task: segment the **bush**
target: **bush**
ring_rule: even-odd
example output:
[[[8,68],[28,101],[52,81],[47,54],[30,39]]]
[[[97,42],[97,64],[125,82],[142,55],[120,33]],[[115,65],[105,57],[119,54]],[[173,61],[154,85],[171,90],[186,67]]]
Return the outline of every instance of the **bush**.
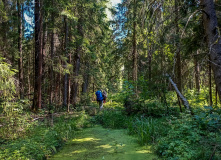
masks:
[[[193,159],[199,160],[197,159],[205,160],[209,159],[212,154],[214,147],[214,145],[220,145],[220,140],[216,139],[220,136],[220,133],[214,137],[214,134],[212,134],[206,130],[201,130],[201,129],[198,124],[200,124],[192,118],[191,115],[187,114],[181,114],[181,118],[174,117],[170,117],[172,118],[168,119],[168,124],[170,128],[166,136],[160,138],[158,142],[156,150],[157,154],[165,159],[171,159],[184,160],[188,159],[195,160]],[[217,147],[216,154],[214,155],[214,159],[219,159],[220,155],[220,148]]]
[[[87,127],[89,123],[89,117],[83,112],[79,114],[80,115],[70,117],[64,116],[55,119],[53,127],[48,127],[47,123],[39,122],[38,126],[32,126],[27,133],[26,137],[11,141],[1,145],[0,148],[0,159],[10,160],[19,159],[34,159],[39,160],[44,159],[51,156],[52,154],[56,153],[59,148],[69,139],[74,137],[76,135],[76,131],[82,127]]]

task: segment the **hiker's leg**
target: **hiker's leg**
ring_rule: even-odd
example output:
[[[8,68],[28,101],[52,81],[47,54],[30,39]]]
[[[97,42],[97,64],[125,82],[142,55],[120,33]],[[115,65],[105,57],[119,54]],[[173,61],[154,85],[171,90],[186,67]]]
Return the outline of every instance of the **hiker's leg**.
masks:
[[[99,107],[101,111],[103,107],[103,101],[99,101]]]

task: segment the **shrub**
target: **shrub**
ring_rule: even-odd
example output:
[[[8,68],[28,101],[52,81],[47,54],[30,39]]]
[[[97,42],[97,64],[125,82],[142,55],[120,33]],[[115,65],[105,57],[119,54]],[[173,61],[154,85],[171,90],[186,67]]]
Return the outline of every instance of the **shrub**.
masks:
[[[212,154],[213,150],[213,145],[216,145],[218,140],[212,137],[210,133],[205,130],[201,130],[199,126],[197,121],[193,120],[193,118],[188,114],[181,114],[180,118],[175,117],[171,117],[168,121],[168,125],[170,126],[170,130],[168,132],[166,136],[162,137],[159,139],[156,151],[158,155],[159,155],[165,159],[173,159],[184,160],[189,159],[193,160],[196,159],[196,160],[200,159],[204,160],[209,159]],[[220,148],[218,149],[217,147],[216,155],[214,155],[214,159],[217,159],[220,155]]]
[[[53,127],[48,127],[47,123],[39,122],[40,123],[36,126],[32,126],[26,134],[26,137],[21,138],[13,141],[8,141],[7,143],[0,145],[0,159],[10,160],[19,159],[25,160],[30,159],[34,159],[39,160],[44,159],[51,156],[52,154],[56,153],[59,148],[69,139],[74,137],[76,135],[76,131],[80,128],[83,127],[87,127],[89,123],[89,117],[83,112],[82,111],[79,115],[73,116],[72,117],[62,116],[55,119]]]

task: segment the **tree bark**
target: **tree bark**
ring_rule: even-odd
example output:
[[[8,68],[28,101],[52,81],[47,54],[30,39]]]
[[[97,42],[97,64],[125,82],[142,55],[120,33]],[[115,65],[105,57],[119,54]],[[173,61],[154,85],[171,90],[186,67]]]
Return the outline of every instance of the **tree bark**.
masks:
[[[136,4],[136,0],[134,0],[133,16],[133,40],[132,38],[133,42],[132,41],[133,51],[132,53],[133,57],[133,80],[135,84],[135,93],[137,94],[137,70],[138,66],[137,62],[138,60],[137,47],[136,32],[137,25],[136,18],[136,11],[137,9]]]
[[[82,50],[83,36],[84,36],[83,31],[82,20],[81,16],[78,21],[77,29],[79,37],[79,38],[76,43],[77,43],[75,57],[75,71],[74,69],[75,80],[73,86],[73,104],[75,107],[77,102],[78,86],[78,80],[75,79],[78,77],[80,68],[80,58]]]
[[[52,11],[51,16],[52,29],[51,32],[51,57],[50,72],[50,95],[49,104],[51,105],[53,102],[53,93],[54,77],[53,65],[54,57],[54,26],[55,28],[54,23],[54,11]],[[54,7],[54,0],[52,0],[52,7]]]
[[[209,105],[212,106],[213,105],[212,98],[212,82],[211,69],[210,56],[209,58],[208,67],[208,71],[209,85]]]
[[[68,74],[68,92],[67,99],[68,97],[67,102],[67,112],[71,111],[70,110],[71,98],[71,76],[72,75]],[[68,54],[69,64],[71,64],[72,60],[71,54],[69,50],[67,52]],[[73,41],[72,40],[71,29],[70,27],[69,38],[69,42]],[[71,28],[71,25],[70,26]]]
[[[198,57],[197,58],[198,52],[197,50],[197,55],[195,57],[194,56],[195,68],[195,78],[196,88],[199,93],[200,91],[200,70],[198,60],[197,61]]]
[[[169,77],[169,80],[172,85],[174,88],[177,94],[182,101],[184,105],[187,109],[191,111],[192,114],[192,112],[191,108],[189,104],[189,103],[179,90],[177,86],[173,81],[171,77]]]
[[[33,104],[32,108],[34,112],[39,111],[37,110],[41,108],[41,99],[42,99],[41,95],[41,91],[42,75],[42,34],[41,30],[42,28],[42,21],[40,11],[40,0],[35,0],[35,78],[34,95]]]
[[[67,18],[65,15],[64,19],[65,25],[65,57],[67,57],[68,53],[68,25]],[[66,108],[67,104],[67,91],[68,79],[68,75],[69,74],[65,73],[64,80],[64,87],[63,100],[63,104]],[[65,62],[65,68],[67,68],[67,62]]]
[[[85,71],[83,78],[84,82],[83,80],[82,88],[82,92],[83,94],[87,93],[88,88],[89,76],[89,63],[87,62],[85,62],[85,68],[86,66]]]
[[[218,93],[218,94],[221,101],[221,39],[218,37],[220,36],[218,30],[218,23],[215,9],[213,0],[200,0],[202,8],[203,20],[204,27],[205,31],[205,37],[206,35],[209,50],[209,54],[211,63],[211,65],[214,75],[215,82],[217,87]]]
[[[148,74],[149,81],[151,81],[151,72],[152,68],[151,70],[152,56],[152,50],[150,49],[148,53],[148,64],[149,74],[148,72],[149,76]]]
[[[8,42],[7,37],[8,25],[6,24],[8,24],[7,20],[3,20],[2,24],[2,28],[1,32],[2,36],[2,44],[1,48],[2,46],[3,57],[7,58],[6,57],[7,53],[6,54],[7,40]],[[2,1],[4,5],[4,9],[6,13],[8,10],[8,1],[6,0],[2,0]]]
[[[179,19],[179,11],[178,6],[179,8],[178,4],[179,6],[179,0],[175,0],[175,15],[176,13],[175,20],[176,30],[176,34],[178,38],[175,45],[176,45],[176,70],[177,68],[176,72],[177,86],[180,92],[182,93],[182,79],[181,75],[182,77],[181,72],[181,61],[180,48],[179,44],[180,46],[179,42],[180,44],[179,28],[179,23],[178,25]]]
[[[22,11],[22,5],[20,4],[20,0],[17,0],[18,17],[18,43],[19,59],[18,65],[19,71],[19,85],[20,99],[23,99],[24,97],[24,89],[23,74],[23,63],[22,48],[22,16],[23,18],[22,14],[23,16]]]

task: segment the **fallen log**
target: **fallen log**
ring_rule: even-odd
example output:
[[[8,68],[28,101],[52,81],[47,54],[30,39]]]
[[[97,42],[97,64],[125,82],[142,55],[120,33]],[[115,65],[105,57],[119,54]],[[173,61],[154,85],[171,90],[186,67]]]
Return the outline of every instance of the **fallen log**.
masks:
[[[181,93],[177,87],[177,86],[173,81],[171,77],[167,74],[166,75],[169,79],[170,82],[178,95],[182,101],[183,104],[186,108],[187,109],[192,113],[190,114],[194,114],[192,112],[192,110],[190,106],[188,101],[187,100]]]

